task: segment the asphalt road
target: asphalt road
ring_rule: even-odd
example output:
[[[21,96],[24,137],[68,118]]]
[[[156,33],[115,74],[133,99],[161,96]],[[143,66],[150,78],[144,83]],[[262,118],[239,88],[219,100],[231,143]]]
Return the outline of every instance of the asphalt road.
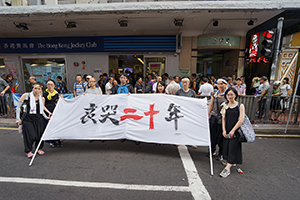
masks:
[[[222,164],[214,159],[214,176],[210,175],[209,159],[206,157],[207,147],[190,148],[185,152],[184,148],[173,145],[159,145],[142,143],[138,147],[134,142],[128,141],[123,142],[117,141],[95,141],[91,143],[87,141],[65,141],[62,148],[52,148],[46,143],[44,149],[46,153],[44,156],[38,156],[31,167],[28,167],[29,161],[24,154],[22,139],[16,130],[0,130],[0,199],[113,199],[148,200],[159,199],[186,200],[193,199],[206,191],[211,199],[299,199],[300,169],[300,139],[266,138],[257,138],[254,144],[243,144],[243,156],[244,164],[240,166],[245,174],[239,174],[234,167],[228,179],[222,179],[218,175],[223,168]],[[190,166],[195,166],[200,177],[199,181],[194,170],[189,172]],[[179,153],[180,147],[182,152],[190,155],[194,163],[186,157]]]

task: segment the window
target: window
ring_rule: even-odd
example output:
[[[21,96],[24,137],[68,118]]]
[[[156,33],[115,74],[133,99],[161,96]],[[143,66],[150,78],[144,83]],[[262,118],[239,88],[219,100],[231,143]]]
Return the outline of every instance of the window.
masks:
[[[45,84],[47,80],[51,79],[57,82],[56,78],[58,77],[56,76],[61,76],[63,81],[66,82],[65,71],[66,67],[65,66],[65,58],[28,58],[30,59],[25,58],[27,59],[22,59],[23,66],[26,91],[31,91],[31,85],[29,81],[30,76],[32,76],[36,77],[36,81]]]

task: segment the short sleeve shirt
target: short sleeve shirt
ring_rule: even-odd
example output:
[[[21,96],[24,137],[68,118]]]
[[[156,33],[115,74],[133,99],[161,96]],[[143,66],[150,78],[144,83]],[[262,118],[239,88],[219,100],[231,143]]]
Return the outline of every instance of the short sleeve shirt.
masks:
[[[280,87],[282,94],[282,96],[287,96],[288,94],[288,90],[292,88],[291,87],[289,84],[287,84],[280,86]]]
[[[10,86],[8,84],[4,79],[0,78],[0,92],[1,92],[8,86]]]
[[[143,93],[143,85],[141,84],[136,83],[135,85],[136,91],[136,93]]]
[[[199,95],[204,96],[209,96],[213,93],[211,92],[214,92],[214,89],[212,85],[208,83],[204,83],[206,84],[201,85],[198,92],[201,92],[201,94]]]
[[[261,84],[259,87],[259,94],[256,96],[261,96],[261,92],[265,90],[267,90],[267,93],[269,88],[270,88],[270,86],[268,82],[267,83]],[[266,96],[267,94],[268,93],[265,94]]]
[[[191,97],[195,98],[196,96],[196,94],[194,90],[189,89],[188,92],[184,92],[184,90],[182,89],[178,89],[180,90],[176,91],[175,95],[182,96]]]
[[[82,83],[76,83],[78,82],[74,83],[74,90],[76,94],[77,96],[78,94],[78,96],[83,94],[85,92],[85,88],[83,87],[85,87],[84,83],[80,82]]]
[[[101,94],[101,88],[97,87],[99,88],[97,88],[93,90],[91,88],[87,89],[86,93],[89,94]]]
[[[59,94],[63,94],[67,93],[66,88],[66,86],[64,82],[58,82],[57,85],[57,91]]]

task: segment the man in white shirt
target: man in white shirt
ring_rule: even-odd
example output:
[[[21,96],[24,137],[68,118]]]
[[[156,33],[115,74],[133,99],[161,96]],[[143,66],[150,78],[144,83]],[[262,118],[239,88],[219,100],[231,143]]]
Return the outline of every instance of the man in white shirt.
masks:
[[[169,84],[166,88],[166,93],[168,94],[175,95],[176,91],[180,89],[180,85],[179,84],[175,82],[173,77],[171,77],[169,78],[170,82]]]
[[[211,96],[211,95],[214,91],[214,89],[212,85],[208,83],[208,79],[205,77],[203,77],[201,83],[201,85],[198,92],[198,95],[203,96]]]
[[[155,94],[156,92],[156,90],[158,82],[162,81],[162,77],[161,76],[157,76],[157,80],[155,84],[153,86],[153,90]]]
[[[105,86],[105,92],[107,95],[111,95],[112,91],[112,86],[113,88],[112,82],[113,84],[114,78],[113,77],[109,77],[107,82]]]

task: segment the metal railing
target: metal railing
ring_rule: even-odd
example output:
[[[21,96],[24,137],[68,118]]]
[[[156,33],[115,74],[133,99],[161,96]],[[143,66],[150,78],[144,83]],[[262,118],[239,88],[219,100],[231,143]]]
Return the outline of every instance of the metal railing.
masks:
[[[299,109],[300,111],[300,96],[296,96],[295,101],[293,107],[291,107],[293,98],[291,97],[266,97],[262,98],[261,102],[258,102],[258,96],[250,95],[242,96],[237,98],[237,102],[244,104],[245,108],[245,112],[248,117],[252,123],[257,123],[286,124],[288,119],[289,112],[292,110],[291,117],[289,123],[292,124],[299,124],[300,120]],[[266,113],[267,103],[267,98],[271,98],[270,110],[269,113]],[[199,96],[198,94],[197,98],[203,98],[207,97],[210,103],[210,96]]]

